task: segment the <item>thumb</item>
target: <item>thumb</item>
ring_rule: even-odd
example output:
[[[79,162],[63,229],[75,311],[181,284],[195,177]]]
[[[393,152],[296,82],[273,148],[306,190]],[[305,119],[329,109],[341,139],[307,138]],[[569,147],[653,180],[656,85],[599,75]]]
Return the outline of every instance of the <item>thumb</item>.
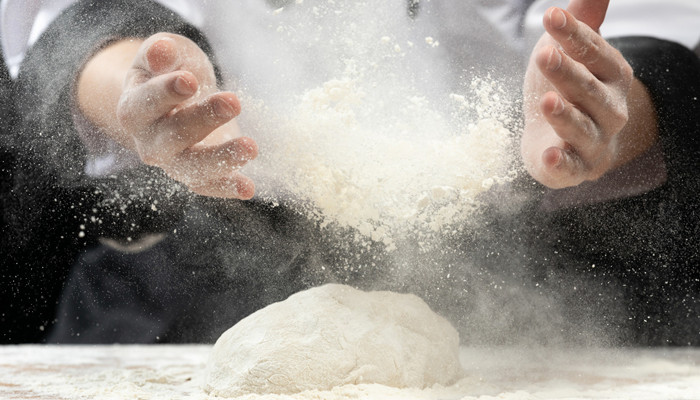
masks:
[[[582,21],[594,30],[598,31],[604,20],[609,3],[609,0],[571,0],[566,10],[571,13],[576,19]]]

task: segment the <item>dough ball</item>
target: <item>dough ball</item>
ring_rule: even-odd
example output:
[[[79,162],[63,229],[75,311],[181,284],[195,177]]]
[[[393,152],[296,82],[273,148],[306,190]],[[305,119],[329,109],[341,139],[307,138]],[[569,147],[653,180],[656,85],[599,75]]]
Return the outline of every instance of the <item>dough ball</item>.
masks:
[[[208,362],[205,389],[213,396],[234,397],[246,394],[290,394],[308,390],[329,390],[337,386],[349,384],[374,383],[400,388],[412,387],[423,388],[437,384],[448,385],[462,377],[462,370],[459,360],[459,338],[457,332],[448,321],[432,311],[424,301],[414,295],[389,292],[365,292],[341,285],[331,284],[296,293],[284,301],[269,305],[242,320],[223,334],[215,344]]]

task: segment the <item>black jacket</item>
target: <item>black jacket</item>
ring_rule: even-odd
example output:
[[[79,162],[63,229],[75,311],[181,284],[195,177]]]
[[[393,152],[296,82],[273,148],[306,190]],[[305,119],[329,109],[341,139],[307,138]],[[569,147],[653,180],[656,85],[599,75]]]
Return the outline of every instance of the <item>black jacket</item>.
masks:
[[[365,287],[417,292],[457,325],[466,343],[507,343],[522,340],[544,342],[569,341],[650,344],[699,344],[698,275],[698,181],[697,166],[699,122],[700,67],[696,55],[679,45],[649,38],[623,38],[614,42],[632,64],[637,77],[648,87],[657,108],[662,146],[669,172],[667,183],[642,196],[545,213],[539,207],[545,189],[526,178],[502,190],[524,200],[513,208],[493,200],[475,214],[473,223],[429,253],[418,251],[409,242],[398,250],[402,257],[355,249],[349,241],[335,240],[293,211],[254,202],[223,201],[192,196],[155,169],[144,167],[98,181],[83,175],[85,152],[73,125],[71,103],[73,84],[83,62],[111,40],[168,31],[187,35],[210,53],[203,35],[167,9],[149,2],[121,0],[106,2],[80,1],[57,19],[27,55],[17,82],[16,97],[21,116],[17,146],[20,158],[14,179],[18,201],[10,215],[24,247],[46,258],[60,253],[65,260],[76,259],[60,307],[50,340],[58,342],[98,342],[211,341],[232,324],[254,310],[304,288],[331,280]],[[42,292],[49,297],[60,290],[71,262],[41,263],[26,287],[54,289],[19,297],[24,307],[35,303]],[[150,233],[165,233],[165,238],[152,248],[133,254],[97,245],[97,238],[135,239]],[[45,321],[52,306],[40,312]]]

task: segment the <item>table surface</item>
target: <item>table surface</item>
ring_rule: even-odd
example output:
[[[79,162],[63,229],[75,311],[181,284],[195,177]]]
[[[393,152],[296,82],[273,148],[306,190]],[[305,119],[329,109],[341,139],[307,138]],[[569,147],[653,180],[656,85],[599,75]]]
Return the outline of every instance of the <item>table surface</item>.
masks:
[[[240,399],[403,399],[449,400],[526,399],[694,399],[700,398],[700,349],[580,349],[462,348],[460,356],[465,370],[465,378],[453,386],[422,389],[398,389],[375,385],[350,385],[323,392],[309,392],[288,396],[251,394]],[[201,387],[205,377],[205,367],[211,345],[154,345],[62,346],[21,345],[17,346],[0,346],[0,399],[210,399]]]

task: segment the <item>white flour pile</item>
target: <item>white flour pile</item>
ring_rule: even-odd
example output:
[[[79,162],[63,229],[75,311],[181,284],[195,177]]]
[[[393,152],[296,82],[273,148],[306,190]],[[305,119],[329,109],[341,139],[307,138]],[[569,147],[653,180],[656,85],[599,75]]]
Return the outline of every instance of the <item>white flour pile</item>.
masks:
[[[242,320],[223,334],[213,348],[207,367],[206,391],[215,396],[234,397],[251,394],[293,394],[311,390],[330,390],[339,386],[362,384],[378,384],[396,388],[423,388],[454,383],[463,376],[459,358],[459,338],[455,329],[443,318],[436,314],[419,298],[413,295],[388,292],[365,292],[341,285],[325,285],[294,294],[284,301],[269,305]]]

